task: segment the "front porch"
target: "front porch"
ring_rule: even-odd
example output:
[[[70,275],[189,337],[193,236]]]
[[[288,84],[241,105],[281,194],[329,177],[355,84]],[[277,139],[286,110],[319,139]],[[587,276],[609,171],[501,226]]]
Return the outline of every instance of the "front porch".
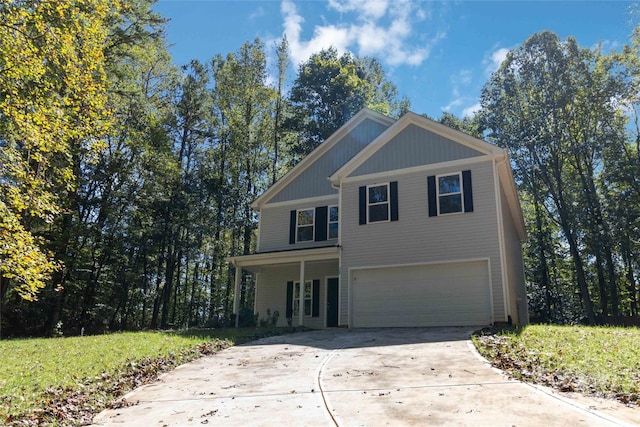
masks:
[[[226,261],[231,263],[236,267],[233,311],[236,315],[236,327],[239,320],[239,301],[242,270],[249,272],[255,276],[255,301],[253,311],[260,319],[267,317],[267,310],[273,315],[278,312],[278,326],[305,326],[313,328],[322,328],[340,325],[339,312],[339,300],[340,288],[338,280],[339,270],[340,248],[336,246],[255,254],[227,258]]]

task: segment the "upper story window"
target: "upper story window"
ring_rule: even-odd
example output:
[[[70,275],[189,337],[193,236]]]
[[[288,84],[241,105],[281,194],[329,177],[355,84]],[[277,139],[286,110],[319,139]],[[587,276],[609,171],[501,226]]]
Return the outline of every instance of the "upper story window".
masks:
[[[474,211],[472,178],[470,170],[464,170],[460,172],[446,174],[427,176],[427,183],[428,209],[428,217],[466,212],[467,213]]]
[[[437,177],[438,189],[438,211],[439,215],[453,213],[458,213],[463,211],[462,179],[460,173],[445,175],[441,175]]]
[[[358,220],[360,225],[364,225],[368,223],[394,221],[399,221],[398,196],[398,181],[392,181],[388,183],[364,186],[360,186],[358,190],[358,202],[359,216]]]
[[[389,220],[389,184],[381,184],[383,185],[367,186],[367,210],[368,218],[367,222],[380,222]]]
[[[338,238],[339,230],[339,217],[338,206],[328,206],[328,239],[334,239]]]
[[[309,209],[297,210],[296,237],[296,242],[314,241],[314,212],[316,211],[313,208]]]

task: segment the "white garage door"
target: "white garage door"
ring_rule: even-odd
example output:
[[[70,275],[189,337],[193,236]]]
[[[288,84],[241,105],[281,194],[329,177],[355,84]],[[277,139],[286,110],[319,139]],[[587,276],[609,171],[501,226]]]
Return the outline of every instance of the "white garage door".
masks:
[[[486,325],[491,323],[491,309],[488,261],[473,261],[430,265],[358,269],[352,271],[352,327],[393,327]]]

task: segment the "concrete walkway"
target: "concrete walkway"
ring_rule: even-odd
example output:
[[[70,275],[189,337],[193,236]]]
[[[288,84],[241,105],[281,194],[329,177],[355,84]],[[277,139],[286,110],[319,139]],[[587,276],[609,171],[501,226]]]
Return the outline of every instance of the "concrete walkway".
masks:
[[[611,426],[640,425],[640,408],[632,409],[610,401],[581,398],[576,400],[539,388],[508,379],[500,372],[490,367],[476,352],[468,338],[471,330],[466,328],[410,328],[404,329],[346,330],[325,330],[274,337],[231,348],[180,367],[162,377],[158,382],[135,390],[126,397],[132,406],[102,412],[94,420],[95,425],[108,426],[122,425],[133,426],[245,425],[370,426],[374,425],[545,426]]]

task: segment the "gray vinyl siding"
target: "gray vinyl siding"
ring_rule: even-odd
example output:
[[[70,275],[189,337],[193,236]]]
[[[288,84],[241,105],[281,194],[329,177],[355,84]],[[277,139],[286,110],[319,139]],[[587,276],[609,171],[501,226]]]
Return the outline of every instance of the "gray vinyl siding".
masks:
[[[388,126],[367,118],[313,163],[289,184],[268,201],[271,202],[279,202],[326,195],[337,194],[337,190],[333,189],[327,178],[359,152],[385,130]]]
[[[350,176],[358,176],[387,171],[462,159],[484,155],[485,154],[415,125],[410,124],[356,169]]]
[[[255,310],[259,319],[267,317],[267,308],[272,314],[277,310],[279,314],[277,326],[286,326],[286,290],[288,281],[299,282],[300,267],[298,263],[281,266],[265,267],[257,276],[257,288]],[[326,313],[326,277],[338,277],[338,261],[319,261],[305,263],[305,280],[320,280],[319,299],[319,317],[304,317],[304,326],[312,328],[324,328]],[[294,317],[292,322],[293,326],[298,326],[298,318]]]
[[[327,206],[338,205],[338,198],[336,194],[335,200],[328,202],[327,201],[321,202],[302,204],[290,204],[275,206],[271,206],[267,205],[260,210],[260,238],[258,252],[267,252],[281,250],[321,247],[333,244],[337,244],[337,239],[332,239],[324,241],[303,242],[294,244],[289,244],[290,216],[290,211],[296,209],[315,208],[321,206]]]
[[[348,299],[349,267],[373,267],[432,262],[489,258],[493,304],[493,321],[503,321],[505,316],[502,282],[493,168],[491,160],[454,169],[436,169],[372,180],[343,183],[342,221],[341,292],[340,324],[346,324],[348,317]],[[428,217],[427,198],[427,176],[471,169],[474,205],[474,212],[432,217]],[[398,181],[398,199],[399,221],[359,225],[358,188],[363,185],[394,181]]]
[[[528,324],[528,307],[526,294],[522,252],[522,248],[512,215],[508,206],[504,192],[501,191],[502,203],[503,232],[505,243],[505,249],[507,276],[507,283],[509,287],[510,297],[510,312],[514,323],[524,325]]]

